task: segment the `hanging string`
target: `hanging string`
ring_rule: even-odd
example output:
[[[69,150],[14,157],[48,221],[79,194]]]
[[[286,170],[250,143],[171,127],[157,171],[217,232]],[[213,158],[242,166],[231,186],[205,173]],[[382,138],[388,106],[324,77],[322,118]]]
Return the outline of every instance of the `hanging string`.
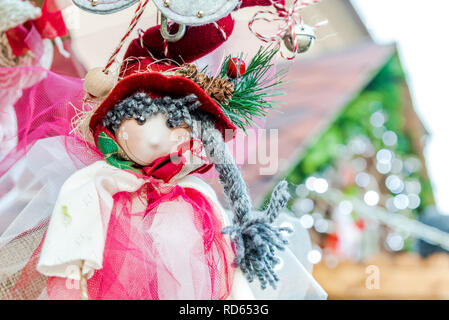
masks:
[[[143,0],[143,2],[141,1],[138,6],[135,13],[134,17],[131,22],[126,33],[122,38],[119,44],[112,55],[111,56],[107,64],[103,70],[104,74],[108,74],[109,72],[110,67],[115,63],[116,59],[127,39],[134,29],[141,17],[146,7],[149,2],[149,0]]]
[[[163,44],[164,52],[164,56],[167,58],[169,58],[169,50],[168,45],[169,45],[167,40],[165,39],[164,38]]]
[[[221,26],[219,26],[217,22],[213,22],[213,23],[216,28],[221,34],[224,40],[226,41],[228,38],[228,36],[225,31]]]

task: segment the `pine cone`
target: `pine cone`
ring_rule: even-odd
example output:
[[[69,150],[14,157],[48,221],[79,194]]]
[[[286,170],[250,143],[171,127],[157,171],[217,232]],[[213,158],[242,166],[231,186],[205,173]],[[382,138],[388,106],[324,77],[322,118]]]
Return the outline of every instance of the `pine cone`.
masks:
[[[176,75],[182,76],[193,80],[197,77],[198,73],[197,67],[195,65],[191,64],[183,64],[181,67],[176,70]]]
[[[229,99],[231,99],[234,91],[234,85],[225,79],[215,78],[213,78],[210,85],[207,89],[206,92],[212,98],[219,103],[228,105],[227,104],[229,103]]]
[[[234,85],[225,79],[209,77],[206,74],[199,72],[196,66],[192,64],[185,64],[178,68],[175,74],[181,76],[185,77],[190,79],[196,83],[214,100],[218,103],[227,105],[232,97],[234,90]]]

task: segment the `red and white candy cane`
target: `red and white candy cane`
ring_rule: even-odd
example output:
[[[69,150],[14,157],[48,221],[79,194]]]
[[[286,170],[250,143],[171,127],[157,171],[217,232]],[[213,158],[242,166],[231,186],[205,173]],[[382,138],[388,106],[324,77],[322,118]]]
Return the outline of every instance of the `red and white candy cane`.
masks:
[[[140,1],[135,13],[135,14],[130,24],[126,33],[122,38],[120,42],[108,61],[108,62],[104,69],[103,70],[104,73],[108,74],[110,68],[114,63],[123,46],[127,39],[134,29],[141,17],[146,7],[149,2],[149,0],[142,0],[144,1]]]
[[[298,43],[296,36],[295,29],[303,24],[303,19],[300,13],[305,7],[319,3],[322,0],[313,0],[305,1],[295,0],[292,6],[288,8],[284,5],[274,1],[275,0],[270,0],[276,11],[274,12],[270,10],[263,10],[257,11],[249,23],[248,26],[251,32],[256,35],[256,37],[265,42],[274,42],[280,48],[283,40],[286,34],[290,34],[292,38],[292,42],[294,46],[293,55],[287,56],[281,51],[280,53],[282,57],[288,60],[294,59],[298,50]],[[268,35],[264,35],[254,30],[254,22],[261,21],[269,23],[275,22],[279,23],[278,31],[274,34]],[[327,20],[319,23],[311,28],[315,29],[327,23]]]

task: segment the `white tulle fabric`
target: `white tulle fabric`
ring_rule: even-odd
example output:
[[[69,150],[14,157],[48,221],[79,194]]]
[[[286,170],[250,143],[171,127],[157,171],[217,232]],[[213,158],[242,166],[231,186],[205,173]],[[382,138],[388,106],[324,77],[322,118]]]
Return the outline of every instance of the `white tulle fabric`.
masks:
[[[0,187],[9,189],[0,199],[0,252],[14,239],[48,221],[54,211],[53,217],[48,228],[38,267],[39,271],[48,276],[62,276],[76,279],[77,275],[66,271],[66,265],[83,259],[88,261],[84,270],[90,273],[102,267],[102,253],[105,239],[102,218],[96,210],[96,197],[102,197],[102,203],[108,205],[108,197],[115,192],[117,187],[122,190],[136,190],[143,182],[132,174],[110,166],[101,161],[78,171],[81,165],[67,155],[64,137],[53,137],[38,141],[23,159],[18,162],[0,180]],[[257,282],[249,284],[239,270],[235,275],[229,299],[326,299],[327,295],[311,275],[312,267],[306,257],[311,248],[310,238],[306,230],[302,228],[297,219],[285,212],[276,223],[291,226],[296,232],[289,237],[290,243],[288,250],[279,253],[282,261],[277,270],[281,279],[278,290],[269,289],[261,290]],[[92,179],[92,174],[103,179],[101,184],[95,183],[90,186],[91,190],[86,190],[86,197],[89,193],[91,197],[77,203],[68,196],[58,197],[58,193],[70,195],[64,192],[64,184],[71,176],[68,186],[73,189],[77,184]],[[198,190],[204,194],[215,203],[222,213],[225,224],[229,224],[230,219],[218,202],[212,188],[197,177],[189,176],[179,181],[181,186]],[[0,267],[0,274],[7,276],[19,271],[25,266],[34,250],[30,250],[13,265],[7,265],[2,257]],[[67,250],[67,242],[71,240],[76,240],[70,250]],[[74,210],[79,214],[78,218],[70,214]],[[40,298],[46,298],[45,290],[42,290]],[[67,218],[72,226],[67,229]],[[180,217],[173,216],[174,222]],[[162,233],[170,231],[160,229]],[[62,209],[63,204],[67,209]]]

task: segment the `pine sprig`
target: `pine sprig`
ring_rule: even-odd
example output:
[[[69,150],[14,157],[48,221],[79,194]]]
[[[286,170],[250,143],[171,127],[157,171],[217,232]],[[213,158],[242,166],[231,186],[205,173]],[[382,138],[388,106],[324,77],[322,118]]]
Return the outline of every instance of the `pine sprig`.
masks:
[[[270,47],[261,47],[250,63],[245,73],[235,79],[227,79],[234,83],[234,92],[232,97],[227,104],[220,104],[220,106],[227,117],[237,126],[246,132],[246,128],[255,125],[255,119],[259,119],[265,117],[270,109],[278,109],[278,104],[270,99],[283,94],[280,88],[286,73],[284,69],[277,72],[272,76],[267,76],[268,71],[273,67],[273,58],[278,53],[278,49]],[[220,74],[222,78],[226,77],[229,64],[233,56],[227,56],[224,62]]]

